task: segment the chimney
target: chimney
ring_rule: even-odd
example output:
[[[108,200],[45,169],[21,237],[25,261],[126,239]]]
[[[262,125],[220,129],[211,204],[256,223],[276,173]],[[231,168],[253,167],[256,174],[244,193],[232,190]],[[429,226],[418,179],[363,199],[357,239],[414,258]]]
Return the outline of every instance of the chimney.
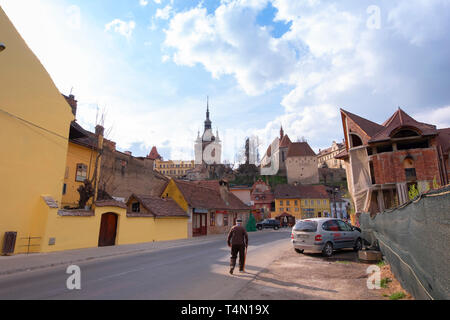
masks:
[[[228,182],[224,180],[220,180],[219,183],[220,187],[219,188],[220,195],[222,199],[227,205],[229,204],[228,199],[229,194]]]
[[[98,124],[95,128],[95,134],[97,137],[98,145],[98,147],[101,151],[103,148],[104,136],[104,130],[103,126],[99,125]]]
[[[74,95],[70,94],[68,97],[64,95],[63,95],[67,102],[70,106],[72,110],[73,115],[76,116],[77,108],[77,99],[76,101]]]
[[[104,127],[100,125],[97,125],[95,128],[95,134],[98,135],[102,135],[103,137],[104,133]]]

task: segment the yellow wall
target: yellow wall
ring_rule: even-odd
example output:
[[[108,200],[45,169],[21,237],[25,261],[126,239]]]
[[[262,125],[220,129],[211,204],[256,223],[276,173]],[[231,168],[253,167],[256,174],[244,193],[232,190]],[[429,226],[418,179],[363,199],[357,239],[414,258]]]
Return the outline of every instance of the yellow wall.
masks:
[[[126,217],[126,209],[115,207],[95,207],[95,216],[89,217],[63,217],[56,214],[56,210],[50,214],[42,252],[57,251],[82,248],[97,247],[99,237],[102,214],[111,212],[118,215],[116,239],[116,245],[131,244],[158,241],[163,241],[181,239],[187,238],[187,218],[175,217],[162,218],[142,217]],[[51,237],[55,237],[55,245],[48,246],[48,242]]]
[[[6,46],[6,50],[0,53],[0,144],[3,154],[0,158],[0,202],[2,206],[0,212],[0,246],[2,246],[4,231],[17,231],[16,253],[26,241],[20,238],[31,236],[43,237],[46,215],[42,214],[43,206],[41,195],[49,195],[59,202],[61,197],[68,143],[69,126],[73,118],[70,107],[55,86],[47,72],[33,53],[27,46],[0,7],[0,20],[1,40]]]
[[[155,171],[156,171],[167,176],[176,177],[184,176],[188,170],[190,170],[194,168],[195,167],[194,160],[189,161],[173,160],[169,160],[165,161],[156,159],[154,163],[154,167]]]
[[[64,182],[66,185],[66,194],[62,196],[62,200],[61,207],[67,206],[76,207],[78,206],[79,194],[77,190],[80,185],[84,183],[76,181],[76,176],[77,164],[81,163],[85,164],[88,168],[87,169],[88,177],[91,181],[95,170],[95,163],[98,152],[87,147],[82,146],[71,142],[69,142],[67,155],[65,177]],[[100,170],[100,165],[98,165],[98,170]],[[92,204],[92,200],[87,204]]]
[[[330,203],[329,199],[301,199],[299,198],[297,199],[275,199],[275,216],[281,214],[285,212],[292,215],[297,219],[301,219],[308,218],[304,213],[305,211],[301,209],[313,209],[314,217],[318,217],[318,213],[321,212],[323,218],[324,216],[324,211],[331,213],[330,207]],[[314,202],[311,204],[311,200]]]
[[[182,194],[176,185],[174,181],[175,180],[170,180],[170,181],[166,187],[162,194],[162,197],[166,197],[166,195],[174,200],[183,210],[187,212],[188,208],[188,204],[184,198]]]
[[[188,237],[187,230],[187,218],[176,217],[170,218],[131,217],[129,218],[124,218],[121,216],[118,223],[118,231],[117,244],[129,244],[142,242],[163,241],[180,239],[184,239]]]

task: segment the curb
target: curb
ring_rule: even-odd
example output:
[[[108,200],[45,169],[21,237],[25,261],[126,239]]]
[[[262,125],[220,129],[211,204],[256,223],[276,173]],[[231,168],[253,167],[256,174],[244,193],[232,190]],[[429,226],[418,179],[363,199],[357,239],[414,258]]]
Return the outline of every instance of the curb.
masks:
[[[212,241],[219,240],[217,236],[213,238],[205,239],[198,239],[184,243],[174,243],[169,246],[149,248],[136,249],[127,251],[113,253],[101,255],[93,256],[88,256],[81,258],[76,258],[71,260],[67,260],[34,266],[30,267],[26,267],[8,270],[4,271],[0,271],[0,276],[16,274],[17,273],[28,272],[48,268],[60,266],[68,264],[73,264],[88,261],[92,261],[119,256],[123,256],[140,253],[153,252],[166,249],[170,249],[176,247],[183,247],[195,244]],[[55,252],[56,253],[62,253],[65,251]],[[191,238],[186,240],[192,240]]]

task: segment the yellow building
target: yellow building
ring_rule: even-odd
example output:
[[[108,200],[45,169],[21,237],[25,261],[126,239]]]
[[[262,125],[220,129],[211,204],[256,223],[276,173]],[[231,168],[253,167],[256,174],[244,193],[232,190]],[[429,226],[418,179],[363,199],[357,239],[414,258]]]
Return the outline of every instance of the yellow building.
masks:
[[[15,232],[14,253],[40,250],[46,231],[48,215],[55,212],[56,208],[50,208],[47,203],[54,207],[60,202],[64,176],[70,123],[74,118],[70,107],[58,90],[47,72],[38,59],[28,47],[0,6],[0,42],[4,44],[5,50],[0,51],[0,143],[3,155],[0,159],[0,202],[2,206],[0,213],[0,251],[4,245],[4,232]],[[30,237],[32,246],[27,245]]]
[[[0,7],[0,40],[5,49],[0,51],[0,144],[5,154],[0,160],[0,202],[2,206],[0,212],[0,253],[9,254],[32,252],[46,252],[93,247],[104,245],[115,245],[187,238],[187,216],[183,217],[169,214],[165,215],[156,209],[151,209],[150,215],[137,215],[123,203],[113,200],[90,201],[86,208],[66,210],[63,206],[76,207],[79,197],[77,189],[85,178],[93,178],[95,174],[100,175],[100,170],[95,171],[95,162],[102,147],[103,140],[101,132],[91,133],[86,131],[73,122],[76,111],[76,105],[73,96],[63,97],[42,65],[25,43]]]
[[[75,122],[72,122],[70,129],[68,149],[66,162],[66,166],[62,191],[61,207],[65,208],[69,207],[74,208],[78,207],[78,203],[80,196],[78,189],[83,183],[85,179],[92,181],[95,174],[100,175],[100,156],[98,150],[99,145],[98,140],[102,138],[103,130],[102,126],[97,126],[96,134],[90,132],[85,130]],[[91,207],[93,202],[93,198],[86,204]]]
[[[162,197],[172,199],[188,214],[189,218],[187,226],[187,231],[189,237],[213,234],[227,233],[235,223],[237,219],[243,219],[244,226],[248,220],[251,207],[244,204],[239,198],[229,191],[226,181],[218,181],[214,184],[209,184],[171,179],[162,193]]]
[[[176,178],[180,178],[186,175],[187,171],[195,168],[194,160],[189,161],[175,160],[169,160],[165,161],[156,159],[154,163],[154,170],[160,173],[169,177]]]
[[[331,211],[329,195],[324,185],[291,185],[285,184],[276,186],[274,194],[275,198],[275,217],[285,212],[293,216],[297,219],[301,219],[317,217],[325,217],[330,216]]]

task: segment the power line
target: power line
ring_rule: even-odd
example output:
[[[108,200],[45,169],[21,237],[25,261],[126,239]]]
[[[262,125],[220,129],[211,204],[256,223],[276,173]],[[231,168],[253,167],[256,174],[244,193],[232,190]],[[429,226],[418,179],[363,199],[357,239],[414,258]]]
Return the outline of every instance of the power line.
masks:
[[[0,109],[1,112],[7,115],[16,119],[24,122],[30,125],[45,131],[56,136],[61,138],[67,141],[69,137],[65,137],[57,133],[45,128],[38,125],[29,121],[12,114],[2,109]]]

